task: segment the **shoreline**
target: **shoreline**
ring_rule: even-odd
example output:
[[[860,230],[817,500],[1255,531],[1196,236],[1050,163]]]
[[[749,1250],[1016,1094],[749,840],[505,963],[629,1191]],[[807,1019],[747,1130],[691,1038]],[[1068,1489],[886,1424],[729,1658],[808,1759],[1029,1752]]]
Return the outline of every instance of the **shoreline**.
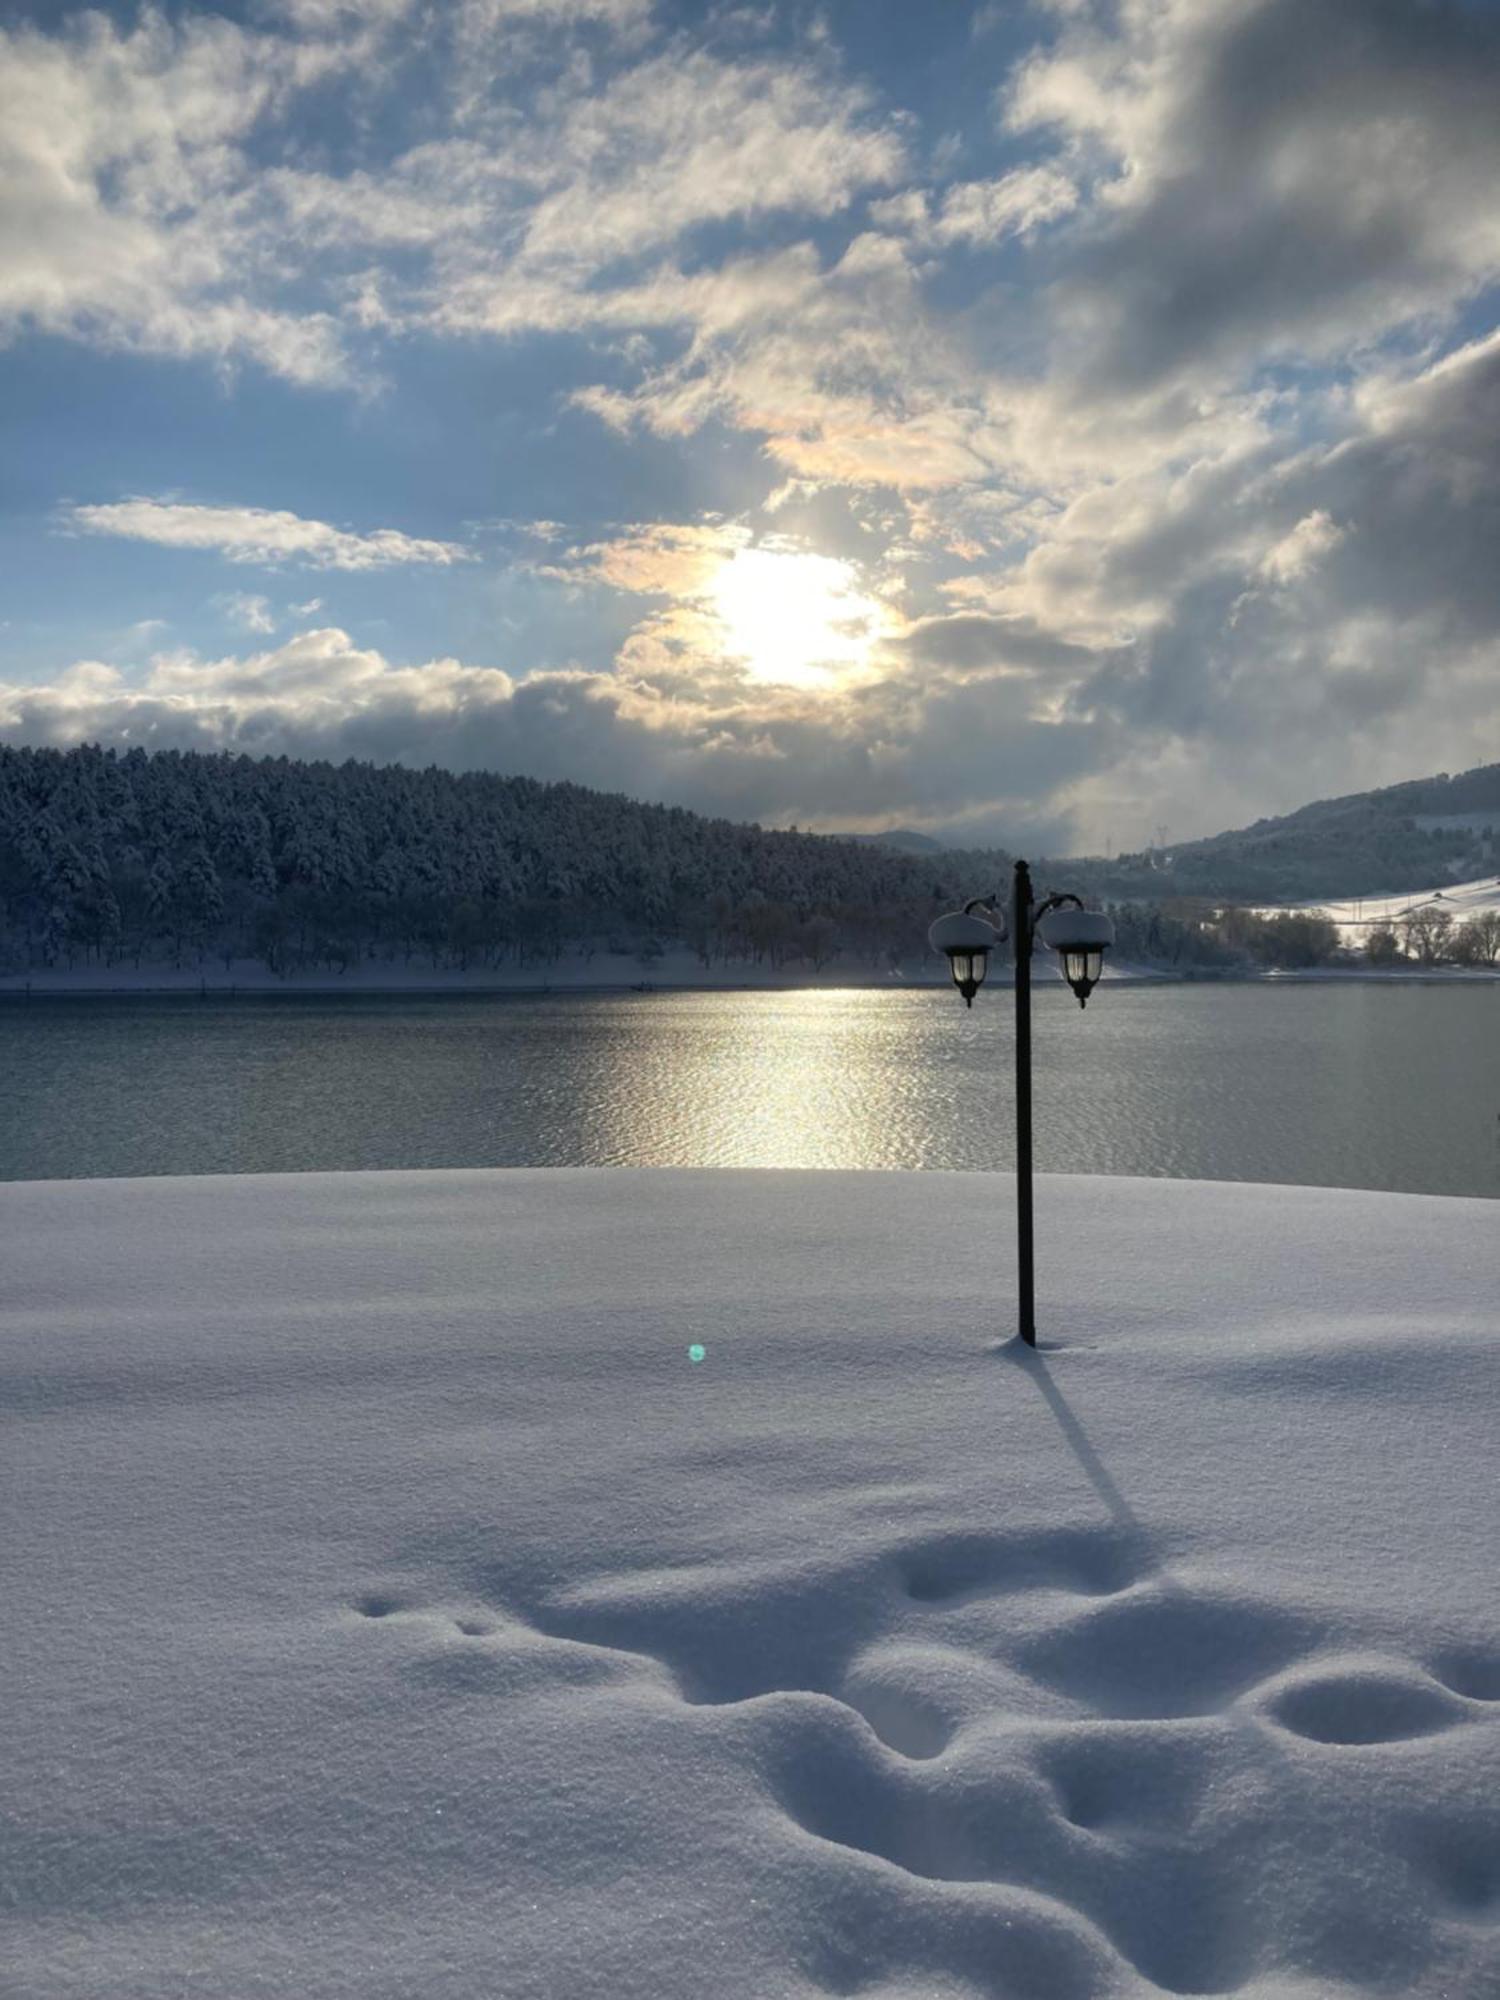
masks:
[[[136,977],[119,978],[115,969],[0,976],[0,1002],[39,999],[358,997],[362,998],[469,997],[480,998],[660,995],[700,992],[779,993],[855,991],[887,992],[948,991],[949,981],[938,974],[783,977],[749,968],[719,976],[684,976],[677,970],[654,977],[589,977],[587,967],[572,966],[504,979],[461,973],[427,973],[392,979],[387,968],[372,979],[355,975],[277,976],[258,966],[225,976],[188,968],[142,967]],[[1255,971],[1188,970],[1132,965],[1108,968],[1102,985],[1283,985],[1380,984],[1444,986],[1500,983],[1500,967],[1396,968],[1320,967]],[[1063,985],[1060,971],[1038,964],[1033,975],[1035,985]],[[1010,990],[1014,979],[1002,971],[987,982],[990,988]]]

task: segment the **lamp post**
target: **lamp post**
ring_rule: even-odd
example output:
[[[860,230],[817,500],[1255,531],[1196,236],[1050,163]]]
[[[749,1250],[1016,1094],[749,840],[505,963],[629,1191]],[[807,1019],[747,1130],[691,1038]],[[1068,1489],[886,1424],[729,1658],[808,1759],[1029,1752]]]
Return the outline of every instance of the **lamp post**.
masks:
[[[1008,912],[998,911],[999,897],[971,899],[962,912],[939,917],[929,929],[929,943],[949,957],[951,977],[968,1007],[985,976],[987,952],[1009,937],[1013,940],[1015,967],[1015,1076],[1019,1334],[1024,1343],[1035,1347],[1032,1158],[1031,1009],[1031,959],[1037,937],[1061,956],[1063,973],[1082,1007],[1101,975],[1103,955],[1113,941],[1113,925],[1106,915],[1085,910],[1080,898],[1070,893],[1051,894],[1039,904],[1035,900],[1027,862],[1016,860]]]

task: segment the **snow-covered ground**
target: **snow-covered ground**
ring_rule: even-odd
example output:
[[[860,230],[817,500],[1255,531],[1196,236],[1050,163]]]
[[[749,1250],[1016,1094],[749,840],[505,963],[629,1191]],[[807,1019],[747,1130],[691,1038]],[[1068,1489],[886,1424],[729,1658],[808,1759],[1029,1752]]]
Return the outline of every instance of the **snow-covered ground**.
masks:
[[[1162,1181],[1039,1181],[1040,1354],[1009,1345],[1011,1182],[996,1176],[534,1171],[74,1182],[0,1186],[7,1269],[0,1333],[6,1436],[0,1846],[7,2000],[331,2000],[798,2000],[852,1993],[885,2000],[1229,1993],[1288,2000],[1395,1994],[1477,2000],[1500,1993],[1500,1492],[1495,1476],[1500,1210],[1484,1201]]]
[[[1488,876],[1470,882],[1446,884],[1427,891],[1329,901],[1313,900],[1266,910],[1265,915],[1287,908],[1326,916],[1337,925],[1343,945],[1361,951],[1371,926],[1376,923],[1396,923],[1414,911],[1429,908],[1446,911],[1456,924],[1483,911],[1500,910],[1500,878]]]

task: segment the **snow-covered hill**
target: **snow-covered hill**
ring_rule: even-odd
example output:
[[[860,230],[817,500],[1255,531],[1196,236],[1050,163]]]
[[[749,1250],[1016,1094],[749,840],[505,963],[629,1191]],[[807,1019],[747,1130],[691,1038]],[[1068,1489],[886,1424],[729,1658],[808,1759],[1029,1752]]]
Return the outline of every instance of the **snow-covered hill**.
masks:
[[[1042,1353],[1008,1345],[1011,1183],[983,1175],[469,1172],[0,1185],[7,1272],[0,1363],[7,1427],[0,1845],[9,2000],[356,2000],[961,2000],[1234,1993],[1266,2000],[1500,1993],[1500,1491],[1494,1477],[1500,1210],[1488,1202],[1160,1181],[1045,1179],[1038,1184]]]
[[[1490,875],[1469,882],[1451,883],[1426,891],[1332,901],[1309,901],[1287,907],[1329,917],[1339,929],[1342,943],[1353,949],[1361,949],[1371,927],[1378,923],[1397,923],[1413,912],[1427,907],[1448,912],[1456,924],[1483,911],[1500,910],[1500,878]]]
[[[1486,876],[1473,881],[1449,884],[1425,891],[1320,902],[1309,901],[1292,907],[1324,913],[1341,926],[1376,921],[1396,921],[1419,907],[1433,906],[1447,910],[1457,922],[1482,911],[1500,909],[1500,877]]]

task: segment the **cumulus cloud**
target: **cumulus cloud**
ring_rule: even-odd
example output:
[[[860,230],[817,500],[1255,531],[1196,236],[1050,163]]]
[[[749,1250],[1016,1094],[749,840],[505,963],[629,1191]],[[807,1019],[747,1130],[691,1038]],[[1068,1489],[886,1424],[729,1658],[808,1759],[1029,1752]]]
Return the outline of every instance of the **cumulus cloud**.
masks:
[[[482,32],[486,27],[525,21],[558,24],[598,23],[616,32],[631,33],[643,27],[652,12],[652,0],[463,0],[463,7],[472,31]]]
[[[249,32],[213,15],[175,26],[148,12],[128,34],[92,13],[61,37],[26,28],[0,34],[0,336],[23,328],[81,338],[103,345],[222,360],[248,358],[300,384],[346,381],[346,360],[334,318],[326,310],[288,310],[245,278],[256,269],[233,209],[246,170],[241,149],[250,132],[290,97],[349,59],[350,49]]]
[[[411,0],[285,0],[255,29],[214,14],[143,9],[131,26],[82,10],[53,33],[26,26],[0,31],[0,336],[34,330],[113,348],[260,366],[301,386],[331,388],[369,384],[349,337],[383,321],[378,280],[341,268],[329,252],[463,244],[484,264],[530,208],[544,228],[548,198],[564,226],[569,190],[596,160],[617,219],[650,203],[650,175],[612,185],[608,126],[581,133],[546,186],[547,137],[508,150],[493,136],[456,137],[337,175],[308,165],[292,116],[309,93],[337,78],[352,104],[379,102],[412,52]],[[519,30],[558,37],[564,68],[568,32],[601,25],[626,44],[649,20],[648,0],[467,0],[428,22],[464,91],[475,92],[504,72],[509,37]],[[613,150],[620,163],[633,117],[644,140],[651,90],[643,80],[644,102],[620,107],[627,135]],[[447,108],[455,134],[466,115],[457,95]],[[732,142],[715,164],[733,178]],[[569,129],[567,115],[553,117],[552,142]],[[721,88],[704,109],[729,110]],[[784,189],[799,163],[795,157],[780,169]]]
[[[267,566],[290,562],[314,568],[360,571],[405,564],[447,565],[472,559],[472,553],[456,543],[412,537],[391,528],[359,534],[282,510],[155,501],[148,498],[131,498],[120,502],[72,506],[64,517],[69,527],[85,533],[123,537],[181,549],[212,550],[237,563]],[[236,601],[241,608],[266,601],[242,598]]]
[[[161,654],[138,680],[99,660],[80,662],[45,686],[0,685],[0,737],[17,741],[189,747],[491,769],[580,782],[764,821],[857,825],[892,809],[918,822],[950,819],[967,805],[1024,814],[1039,795],[1088,771],[1099,755],[1103,725],[1040,713],[1029,688],[1014,680],[923,683],[897,674],[842,693],[756,686],[743,675],[661,686],[638,676],[562,668],[525,677],[445,659],[404,667],[330,628],[303,633],[264,653],[208,659],[186,652]]]
[[[746,524],[715,519],[696,523],[638,523],[605,541],[573,547],[556,562],[537,566],[540,573],[574,583],[587,582],[658,602],[628,636],[616,657],[616,672],[662,691],[679,689],[702,701],[711,687],[743,691],[744,680],[771,686],[819,687],[847,698],[856,683],[880,677],[884,650],[907,623],[896,603],[902,579],[888,569],[827,554],[788,533],[753,534]]]
[[[415,131],[392,96],[418,15],[402,0],[286,0],[254,30],[206,15],[14,33],[0,45],[0,123],[13,197],[0,196],[0,323],[186,356],[250,358],[299,385],[346,386],[410,342],[555,343],[571,408],[705,469],[725,432],[754,444],[766,479],[763,509],[711,487],[722,514],[616,532],[540,523],[532,578],[645,601],[613,668],[499,682],[448,661],[403,670],[341,636],[311,635],[243,662],[163,661],[138,685],[95,663],[12,700],[49,731],[65,714],[178,732],[501,762],[770,817],[906,816],[974,825],[1071,812],[1084,839],[1153,820],[1169,786],[1194,830],[1310,797],[1421,764],[1500,752],[1492,691],[1500,629],[1500,358],[1487,291],[1500,276],[1500,14],[1456,0],[1052,2],[1035,50],[995,81],[995,131],[927,149],[898,92],[860,82],[825,28],[797,39],[751,10],[728,10],[700,35],[638,0],[473,0],[421,14],[426,58],[444,80]],[[728,648],[714,580],[775,526],[858,577],[872,602],[870,673],[823,690],[758,684]],[[214,550],[231,561],[341,569],[463,562],[464,546],[265,511],[140,499],[72,510],[73,529]],[[365,138],[347,154],[296,144],[288,109],[330,77],[347,83]],[[321,690],[314,710],[279,677],[301,673]],[[967,59],[1000,62],[1000,35],[984,33]]]
[[[1275,583],[1285,584],[1295,582],[1306,576],[1339,541],[1343,532],[1324,509],[1316,509],[1301,518],[1288,533],[1274,544],[1261,559],[1258,567],[1260,574]]]
[[[1172,487],[1149,481],[1122,495],[1111,519],[1076,518],[1018,572],[1008,608],[1058,623],[1123,604],[1138,609],[1139,630],[1093,644],[1094,666],[1076,680],[1068,700],[1076,713],[1111,717],[1132,749],[1130,765],[1096,781],[1101,795],[1174,796],[1193,830],[1285,807],[1327,792],[1330,768],[1376,785],[1426,770],[1500,759],[1500,580],[1492,555],[1500,529],[1500,397],[1500,341],[1491,336],[1411,378],[1369,385],[1359,400],[1362,415],[1337,439],[1286,452],[1273,445]]]
[[[1328,356],[1444,312],[1500,276],[1500,14],[1454,0],[1413,7],[1402,0],[1246,0],[1218,7],[1187,0],[1126,0],[1108,28],[1083,11],[1052,48],[1024,64],[1007,98],[1011,126],[1066,140],[1100,180],[1096,229],[1060,294],[1060,323],[1078,348],[1078,377],[1105,388],[1184,374],[1206,382],[1289,355]]]
[[[320,32],[347,28],[352,24],[378,23],[386,24],[402,19],[412,11],[413,0],[273,0],[273,12],[300,28]]]

